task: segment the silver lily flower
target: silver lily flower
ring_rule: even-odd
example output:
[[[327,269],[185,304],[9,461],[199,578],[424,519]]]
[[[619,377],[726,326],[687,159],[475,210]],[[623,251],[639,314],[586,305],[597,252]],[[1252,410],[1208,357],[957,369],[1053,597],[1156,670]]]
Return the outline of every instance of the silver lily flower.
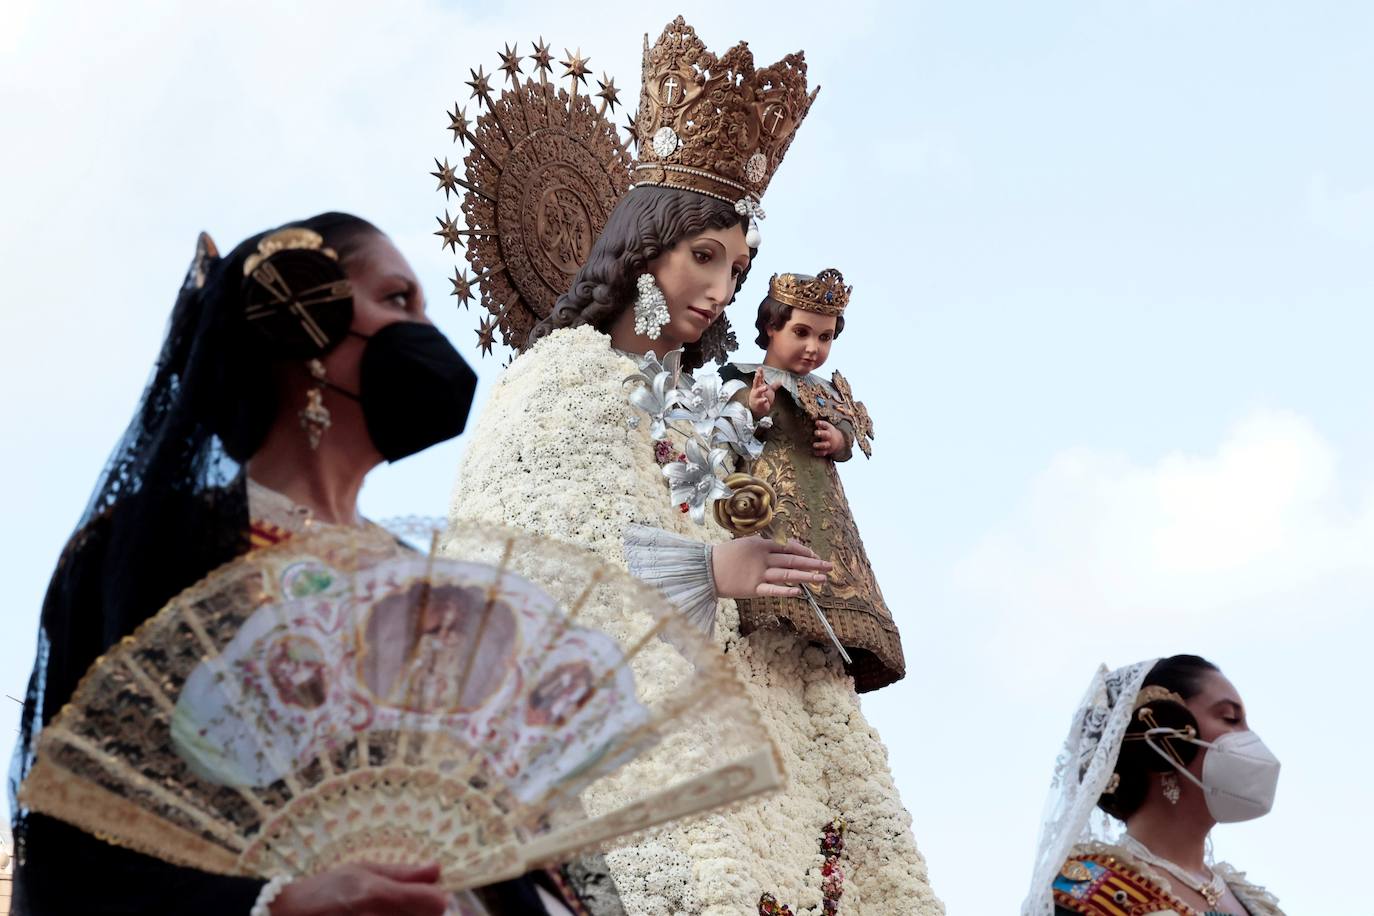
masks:
[[[728,397],[723,398],[721,394],[731,386],[722,386],[719,375],[712,373],[696,379],[690,390],[690,396],[682,400],[691,413],[690,421],[697,436],[704,441],[709,441],[712,436],[716,421],[724,404],[728,402]]]
[[[694,380],[690,374],[683,371],[681,366],[682,350],[674,350],[665,355],[661,361],[652,351],[641,357],[638,363],[639,370],[645,381],[651,383],[662,373],[668,373],[670,377],[670,387],[675,388],[683,387],[684,381],[689,389]]]
[[[655,440],[664,438],[669,424],[677,420],[689,419],[690,415],[683,405],[690,396],[690,389],[694,381],[691,375],[681,370],[682,351],[678,350],[666,354],[661,361],[652,351],[639,359],[638,366],[640,374],[626,378],[624,384],[631,389],[627,396],[630,403],[647,414],[651,421],[650,434]]]
[[[672,351],[661,359],[649,352],[637,362],[638,374],[625,379],[630,403],[650,417],[650,435],[657,441],[664,440],[676,421],[686,421],[692,429],[685,437],[684,461],[668,461],[662,468],[669,485],[673,504],[689,512],[696,524],[704,524],[706,506],[732,493],[722,480],[731,473],[730,450],[752,460],[760,456],[764,444],[754,436],[754,421],[746,405],[731,400],[747,385],[739,380],[725,383],[713,372],[696,378],[681,369],[681,351]],[[678,433],[688,432],[677,426]]]
[[[670,386],[670,372],[660,372],[649,381],[637,378],[628,379],[627,382],[636,382],[635,387],[628,394],[629,404],[645,412],[650,420],[650,436],[657,440],[665,437],[668,424],[678,417],[676,408],[681,391]]]
[[[748,386],[738,379],[724,384],[716,374],[696,378],[691,390],[690,411],[694,431],[699,438],[713,446],[727,446],[745,458],[754,459],[761,454],[764,444],[754,436],[754,421],[747,407],[733,398]]]
[[[717,499],[728,497],[732,491],[723,484],[723,477],[729,473],[728,460],[729,452],[722,448],[712,448],[708,453],[699,442],[694,439],[687,441],[685,449],[686,461],[671,462],[663,467],[663,473],[669,482],[671,500],[675,505],[686,506],[696,524],[704,524],[706,507]]]
[[[747,387],[742,381],[721,382],[719,376],[712,374],[696,379],[691,390],[691,397],[686,403],[691,412],[691,421],[697,437],[714,445],[730,446],[742,455],[749,456],[753,450],[748,441],[752,436],[752,419],[746,406],[733,400],[736,394]]]
[[[723,411],[716,424],[711,444],[731,447],[740,455],[750,460],[756,460],[762,453],[765,443],[756,437],[754,419],[747,407],[737,402],[731,402]]]

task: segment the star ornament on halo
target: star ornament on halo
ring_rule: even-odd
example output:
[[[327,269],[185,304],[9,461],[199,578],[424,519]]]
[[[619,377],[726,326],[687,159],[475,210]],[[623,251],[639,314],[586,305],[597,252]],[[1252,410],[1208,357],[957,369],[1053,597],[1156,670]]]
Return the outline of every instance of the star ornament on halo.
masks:
[[[542,37],[535,43],[535,50],[531,57],[534,62],[537,69],[546,73],[551,72],[552,66],[553,56],[548,45],[544,43]]]
[[[620,103],[619,96],[619,90],[614,84],[614,79],[609,77],[603,71],[603,78],[598,81],[599,91],[596,95],[604,101],[610,110],[614,111],[616,105]]]
[[[479,65],[476,71],[469,70],[473,79],[465,82],[472,90],[472,97],[490,103],[489,97],[492,90],[489,81],[489,75],[483,71],[483,67]]]
[[[575,54],[565,49],[566,60],[560,62],[562,66],[566,68],[562,76],[567,77],[571,76],[576,81],[586,84],[586,76],[591,72],[588,66],[589,58],[584,58],[581,54],[580,47]]]
[[[446,201],[451,193],[457,193],[458,189],[455,168],[449,164],[446,157],[441,165],[437,157],[435,163],[438,170],[429,174],[438,179],[439,184],[436,190],[444,190]]]
[[[469,123],[465,116],[465,110],[460,108],[455,101],[454,111],[447,113],[450,119],[449,129],[454,133],[454,142],[461,142],[465,147],[469,134]]]
[[[517,82],[517,77],[523,73],[520,65],[523,58],[517,53],[517,49],[506,43],[504,51],[499,54],[502,63],[499,69],[505,72],[513,84]]]
[[[456,254],[456,245],[459,241],[460,235],[455,219],[449,216],[447,209],[443,218],[435,217],[440,224],[441,228],[433,234],[442,238],[441,248],[448,247]]]
[[[469,308],[469,303],[473,297],[472,280],[466,276],[464,271],[460,268],[455,268],[454,277],[450,279],[453,288],[450,294],[458,298],[465,309]]]
[[[491,355],[492,351],[497,324],[493,318],[488,317],[482,319],[476,332],[479,339],[479,347],[483,355]]]

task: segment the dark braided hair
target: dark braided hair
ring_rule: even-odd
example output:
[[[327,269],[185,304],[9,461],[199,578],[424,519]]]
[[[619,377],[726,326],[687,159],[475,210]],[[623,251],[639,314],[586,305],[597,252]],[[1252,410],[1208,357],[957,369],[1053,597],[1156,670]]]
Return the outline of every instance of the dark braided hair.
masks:
[[[748,228],[749,217],[739,215],[730,203],[691,191],[657,186],[643,186],[632,189],[618,202],[583,266],[579,269],[568,292],[558,299],[550,315],[535,327],[530,338],[531,344],[556,329],[588,325],[604,331],[635,301],[637,278],[647,270],[648,263],[683,241],[711,229]],[[703,361],[699,340],[684,346],[684,367],[698,368]],[[737,280],[736,291],[743,285],[748,273],[747,267]]]

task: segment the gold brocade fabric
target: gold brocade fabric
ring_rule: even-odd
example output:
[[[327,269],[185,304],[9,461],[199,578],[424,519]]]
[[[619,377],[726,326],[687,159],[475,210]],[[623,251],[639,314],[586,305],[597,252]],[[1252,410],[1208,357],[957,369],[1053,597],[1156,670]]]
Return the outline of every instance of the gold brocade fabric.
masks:
[[[905,663],[899,632],[879,588],[854,521],[834,461],[812,454],[814,422],[787,390],[778,389],[764,450],[750,472],[768,482],[778,495],[773,531],[784,537],[795,538],[835,565],[826,584],[812,591],[838,637],[854,661],[848,668],[858,692],[874,691],[905,676]],[[805,598],[737,598],[742,634],[769,627],[787,627],[819,644],[830,645],[830,640]],[[721,375],[749,382],[749,377],[728,367]],[[853,441],[852,425],[844,423],[847,440]]]

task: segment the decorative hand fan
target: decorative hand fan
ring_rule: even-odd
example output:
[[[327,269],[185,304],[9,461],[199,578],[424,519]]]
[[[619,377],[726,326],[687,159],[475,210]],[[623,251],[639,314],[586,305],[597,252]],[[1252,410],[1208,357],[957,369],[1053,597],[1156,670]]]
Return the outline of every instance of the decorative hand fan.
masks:
[[[40,735],[36,763],[20,792],[21,803],[166,860],[217,873],[257,876],[316,874],[350,861],[442,864],[444,885],[454,891],[499,881],[643,830],[777,787],[782,783],[777,753],[719,649],[703,640],[657,592],[577,548],[506,529],[473,527],[451,535],[440,557],[409,551],[384,534],[329,527],[244,556],[187,590],[92,666],[69,703]]]

